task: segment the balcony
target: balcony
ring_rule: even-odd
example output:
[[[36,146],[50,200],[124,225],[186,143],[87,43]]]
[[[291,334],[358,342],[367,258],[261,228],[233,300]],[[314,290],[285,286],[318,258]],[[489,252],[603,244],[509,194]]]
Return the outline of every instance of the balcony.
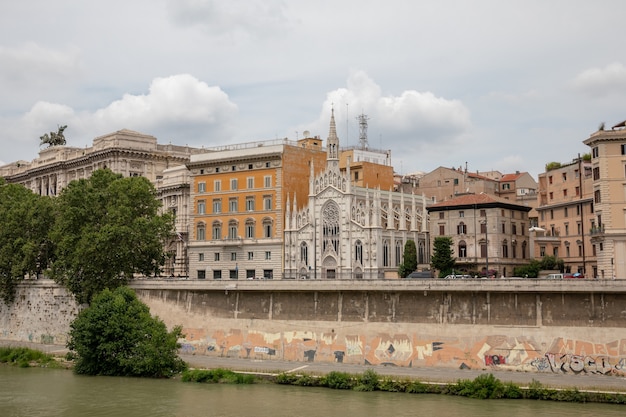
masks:
[[[227,238],[223,239],[220,241],[223,246],[233,247],[241,247],[243,244],[243,239],[239,236],[237,237],[231,238]]]
[[[590,229],[590,235],[592,236],[596,236],[601,235],[605,233],[605,230],[604,225],[599,225],[601,226],[595,226]]]

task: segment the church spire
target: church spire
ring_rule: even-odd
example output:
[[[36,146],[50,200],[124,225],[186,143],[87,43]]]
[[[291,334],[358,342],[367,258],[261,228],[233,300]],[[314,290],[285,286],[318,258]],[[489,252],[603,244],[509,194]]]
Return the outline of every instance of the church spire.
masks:
[[[327,160],[328,166],[333,168],[338,169],[339,153],[339,140],[337,136],[335,119],[334,116],[334,106],[331,110],[331,116],[329,134],[327,141]]]

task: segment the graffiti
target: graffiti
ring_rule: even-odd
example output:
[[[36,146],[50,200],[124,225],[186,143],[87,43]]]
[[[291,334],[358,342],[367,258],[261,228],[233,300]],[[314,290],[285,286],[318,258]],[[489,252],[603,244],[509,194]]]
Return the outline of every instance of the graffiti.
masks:
[[[41,334],[43,335],[40,335],[40,343],[43,344],[54,344],[54,336],[45,334]]]
[[[500,355],[487,355],[484,357],[485,365],[490,366],[498,365],[502,365],[506,364],[506,358]]]
[[[195,349],[194,346],[188,343],[182,343],[180,347],[179,351],[184,354],[191,354],[193,353]]]
[[[531,365],[535,367],[537,371],[544,372],[581,374],[600,374],[607,375],[611,374],[620,375],[626,375],[624,367],[626,363],[626,358],[621,358],[615,359],[615,364],[613,365],[610,358],[603,356],[598,357],[563,354],[546,353],[544,358],[538,358],[532,361]]]

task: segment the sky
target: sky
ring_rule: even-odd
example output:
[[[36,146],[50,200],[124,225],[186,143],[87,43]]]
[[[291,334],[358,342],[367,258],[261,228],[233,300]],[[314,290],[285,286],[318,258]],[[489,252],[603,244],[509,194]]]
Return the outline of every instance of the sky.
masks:
[[[608,128],[626,119],[626,57],[624,53],[626,2],[619,0],[475,0],[471,1],[373,0],[106,0],[25,0],[0,3],[0,165],[39,157],[40,137],[64,124],[67,146],[90,147],[95,138],[124,128],[155,136],[159,143],[205,147],[278,139],[301,140],[305,131],[326,140],[333,108],[341,146],[359,145],[359,115],[366,115],[368,148],[390,150],[394,170],[401,174],[431,171],[439,167],[466,167],[471,171],[529,172],[536,179],[550,161],[565,163],[590,150],[582,142],[604,122]]]

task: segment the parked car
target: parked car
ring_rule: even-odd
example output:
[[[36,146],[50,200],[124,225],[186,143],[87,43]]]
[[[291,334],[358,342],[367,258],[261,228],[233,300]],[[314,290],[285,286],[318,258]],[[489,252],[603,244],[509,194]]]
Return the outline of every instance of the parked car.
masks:
[[[550,274],[545,278],[548,279],[562,279],[564,278],[564,274],[560,273],[552,273],[554,274]]]
[[[577,279],[584,278],[584,275],[578,272],[574,273],[569,273],[563,274],[563,278],[568,279]]]
[[[415,271],[411,273],[405,278],[417,278],[428,279],[433,278],[433,275],[431,271]]]

